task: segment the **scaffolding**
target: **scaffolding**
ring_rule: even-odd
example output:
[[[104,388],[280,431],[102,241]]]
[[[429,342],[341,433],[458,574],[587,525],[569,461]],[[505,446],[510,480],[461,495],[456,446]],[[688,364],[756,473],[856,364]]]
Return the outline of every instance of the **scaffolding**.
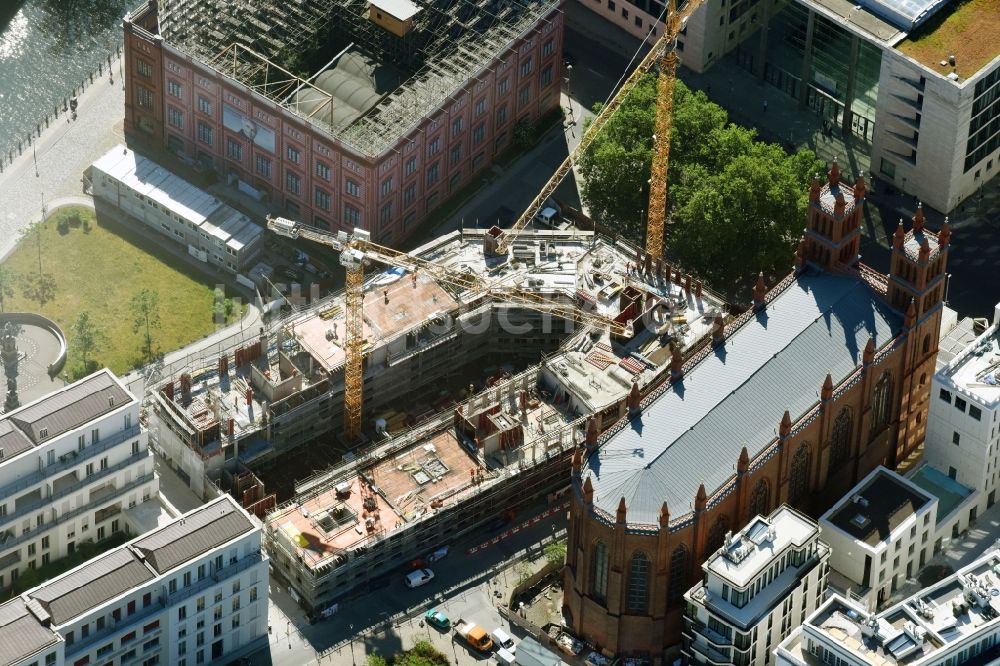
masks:
[[[370,0],[159,0],[159,32],[167,42],[223,74],[239,82],[353,148],[360,154],[374,159],[389,150],[455,95],[471,80],[479,80],[499,62],[501,55],[559,7],[560,0],[429,0],[421,5],[405,35],[398,36],[369,19]],[[332,44],[352,47],[407,77],[346,126],[337,125],[332,109],[343,102],[279,64],[297,51],[319,48],[335,53],[341,50]],[[294,91],[306,90],[306,104]]]

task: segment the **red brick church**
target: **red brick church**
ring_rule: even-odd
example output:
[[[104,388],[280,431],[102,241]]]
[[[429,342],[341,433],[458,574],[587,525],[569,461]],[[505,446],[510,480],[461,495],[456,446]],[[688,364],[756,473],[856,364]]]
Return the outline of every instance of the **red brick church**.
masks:
[[[947,222],[937,235],[924,227],[923,209],[918,209],[909,230],[895,230],[889,275],[881,275],[859,262],[861,219],[866,191],[863,179],[847,185],[834,163],[825,183],[815,182],[811,189],[806,233],[795,253],[795,270],[769,292],[761,279],[753,290],[753,308],[733,322],[664,383],[643,398],[637,408],[603,434],[596,446],[578,452],[573,461],[573,487],[563,604],[576,633],[615,653],[649,657],[659,662],[668,648],[681,642],[683,594],[701,574],[700,564],[723,543],[726,532],[738,530],[751,517],[786,503],[817,516],[879,463],[892,467],[915,450],[924,437],[930,383],[937,351],[950,233]]]

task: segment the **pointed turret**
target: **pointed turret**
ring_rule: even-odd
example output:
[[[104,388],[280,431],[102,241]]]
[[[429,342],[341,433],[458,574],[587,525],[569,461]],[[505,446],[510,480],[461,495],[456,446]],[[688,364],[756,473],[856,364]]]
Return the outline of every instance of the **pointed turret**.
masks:
[[[630,415],[634,416],[640,412],[641,404],[641,393],[637,383],[633,382],[627,399],[627,403]]]
[[[760,272],[755,285],[753,288],[753,307],[755,311],[758,311],[765,306],[765,300],[767,289],[762,272]]]
[[[668,506],[666,501],[664,501],[661,507],[659,519],[659,522],[661,529],[665,529],[669,526],[669,522],[670,516]]]
[[[716,315],[713,323],[712,338],[712,345],[720,345],[724,343],[725,339],[725,322],[721,312]]]
[[[837,159],[835,157],[827,174],[827,182],[831,189],[839,186],[841,173]]]
[[[821,391],[821,402],[828,402],[832,398],[833,394],[833,386],[832,377],[830,373],[828,373],[824,381]]]
[[[585,503],[589,505],[593,505],[593,493],[594,491],[592,481],[590,476],[586,477],[583,487],[583,495]]]
[[[913,327],[916,321],[916,308],[915,299],[911,298],[904,318],[904,327],[908,329]]]
[[[742,448],[738,459],[737,470],[738,475],[741,476],[745,474],[749,466],[749,454],[745,444]]]
[[[873,362],[875,353],[875,346],[874,339],[870,336],[863,351],[863,365],[866,366],[870,365]]]
[[[854,186],[853,194],[856,204],[859,204],[866,196],[867,190],[865,180],[863,175],[859,175]]]
[[[949,218],[945,216],[945,218],[938,236],[938,244],[940,248],[944,248],[950,245],[950,235],[951,237]]]
[[[821,190],[822,187],[819,174],[816,173],[810,185],[809,198],[810,202],[818,204],[820,200]]]
[[[915,234],[923,230],[925,222],[924,211],[923,212],[922,202],[918,202],[916,211],[912,219],[912,229]]]
[[[707,505],[707,494],[705,488],[704,483],[701,483],[697,492],[695,500],[695,510],[698,512],[704,511]]]
[[[597,446],[599,437],[599,431],[596,418],[591,417],[587,422],[586,439],[586,445],[588,449],[592,449]]]
[[[893,235],[892,241],[894,249],[902,249],[905,239],[905,231],[902,218],[901,218]]]
[[[791,431],[792,424],[789,411],[785,410],[779,426],[779,438],[783,439],[787,438]]]
[[[683,379],[683,358],[680,349],[680,345],[674,345],[671,352],[671,380],[676,382]]]
[[[626,516],[627,510],[626,501],[624,496],[621,496],[619,504],[616,513],[616,523],[623,526],[626,522]]]

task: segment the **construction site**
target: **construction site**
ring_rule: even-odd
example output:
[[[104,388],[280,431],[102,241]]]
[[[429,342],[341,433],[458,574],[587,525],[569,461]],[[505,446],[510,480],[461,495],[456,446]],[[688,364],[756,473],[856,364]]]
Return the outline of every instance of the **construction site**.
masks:
[[[275,564],[296,587],[310,609],[317,609],[424,548],[452,539],[494,517],[569,485],[569,454],[575,446],[598,433],[627,412],[627,404],[669,376],[721,323],[721,303],[691,277],[633,247],[584,232],[525,231],[513,245],[509,260],[498,261],[483,250],[489,232],[466,230],[439,237],[408,255],[470,277],[465,289],[426,270],[380,269],[365,281],[363,329],[365,405],[361,443],[343,440],[346,304],[343,292],[273,324],[255,342],[160,384],[153,393],[151,424],[157,447],[199,492],[208,481],[239,496],[263,516],[274,504],[253,505],[267,496],[282,504],[267,517],[267,534]],[[511,284],[541,298],[537,306],[506,302],[503,287]],[[593,319],[562,318],[565,309],[593,314]],[[304,454],[319,467],[310,476]],[[592,322],[631,323],[603,328]],[[488,278],[488,291],[472,276]]]

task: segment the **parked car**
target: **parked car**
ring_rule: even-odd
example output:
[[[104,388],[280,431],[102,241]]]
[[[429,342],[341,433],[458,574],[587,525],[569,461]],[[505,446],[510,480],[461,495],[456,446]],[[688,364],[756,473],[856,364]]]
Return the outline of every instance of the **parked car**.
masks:
[[[436,609],[430,609],[425,614],[424,618],[427,623],[441,630],[448,630],[451,625],[450,619],[442,612]]]
[[[424,568],[413,571],[406,575],[404,581],[407,586],[411,588],[415,588],[423,585],[434,579],[434,573],[429,569]]]
[[[497,628],[492,631],[491,636],[494,646],[499,649],[503,649],[512,654],[516,654],[516,646],[511,636],[501,628]]]

